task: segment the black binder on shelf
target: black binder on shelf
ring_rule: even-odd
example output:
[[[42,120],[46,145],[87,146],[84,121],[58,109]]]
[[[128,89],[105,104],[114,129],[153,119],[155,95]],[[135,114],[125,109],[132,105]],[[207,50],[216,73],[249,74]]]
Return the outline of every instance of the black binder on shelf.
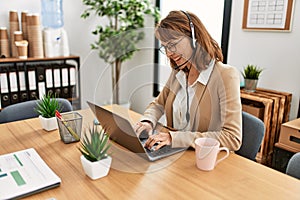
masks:
[[[38,93],[40,100],[46,93],[46,84],[45,69],[47,65],[37,65],[36,68],[37,83]]]
[[[10,89],[9,87],[10,95],[10,102],[11,104],[15,104],[19,102],[19,90],[18,75],[18,71],[16,66],[10,66],[9,69],[9,74],[8,72],[9,78],[9,83]]]
[[[46,93],[49,94],[54,94],[54,86],[53,81],[54,83],[53,70],[53,65],[49,65],[51,64],[44,66],[45,74],[46,89]]]
[[[28,68],[27,75],[28,73],[27,84],[28,84],[29,98],[30,100],[34,100],[38,98],[38,94],[37,81],[36,81],[37,79],[35,66],[29,66],[31,65],[27,66]]]
[[[4,66],[0,68],[0,83],[1,101],[1,108],[3,108],[9,105],[10,105],[10,101],[9,84],[9,66]]]
[[[19,90],[19,101],[22,102],[27,101],[29,98],[28,97],[26,81],[26,74],[27,74],[25,69],[23,65],[22,66],[18,66],[18,74]]]
[[[53,78],[54,92],[56,97],[61,97],[61,66],[58,64],[53,64]]]
[[[76,98],[77,96],[76,78],[76,67],[73,65],[69,65],[69,86],[70,96],[68,97],[72,98]]]
[[[70,98],[70,94],[69,85],[70,85],[69,78],[70,77],[69,72],[69,65],[65,64],[62,64],[61,67],[61,97],[64,98]]]

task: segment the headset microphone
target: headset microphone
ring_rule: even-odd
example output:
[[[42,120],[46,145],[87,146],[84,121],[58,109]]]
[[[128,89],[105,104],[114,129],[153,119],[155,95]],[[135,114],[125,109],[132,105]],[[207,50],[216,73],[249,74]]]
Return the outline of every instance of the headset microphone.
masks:
[[[181,10],[181,12],[185,14],[187,17],[189,21],[190,28],[192,37],[192,46],[195,50],[196,46],[196,42],[195,33],[194,25],[189,14],[185,11]]]
[[[188,62],[188,61],[191,59],[187,60],[183,63],[179,65],[173,67],[175,71],[176,70],[177,70]]]
[[[191,32],[192,40],[193,53],[189,59],[188,58],[188,62],[192,57],[193,56],[194,56],[196,48],[196,41],[195,34],[194,25],[189,14],[187,12],[183,11],[181,12],[184,13],[187,17],[188,18]],[[188,70],[186,76],[186,91],[187,103],[187,107],[186,116],[187,124],[188,124],[190,120],[189,103],[189,99],[188,84],[188,78],[189,74],[190,70],[189,72],[190,69],[186,69]],[[180,68],[176,66],[174,69],[176,69]],[[186,63],[185,61],[184,65]]]

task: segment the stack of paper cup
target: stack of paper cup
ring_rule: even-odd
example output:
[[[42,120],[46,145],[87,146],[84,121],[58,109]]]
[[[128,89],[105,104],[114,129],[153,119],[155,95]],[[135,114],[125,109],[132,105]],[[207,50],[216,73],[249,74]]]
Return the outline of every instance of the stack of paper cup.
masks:
[[[23,59],[27,59],[28,55],[28,41],[24,40],[20,40],[22,41],[15,41],[15,44],[17,48],[18,58]]]
[[[28,12],[26,11],[22,11],[21,14],[21,24],[23,35],[23,39],[26,40],[28,39],[27,28],[27,16]]]
[[[22,31],[15,31],[14,34],[14,39],[13,37],[15,44],[14,42],[14,46],[15,46],[17,51],[16,56],[17,57],[19,57],[18,54],[19,56],[18,52],[18,48],[16,46],[16,42],[18,41],[22,41],[23,39],[23,35]]]
[[[15,41],[19,41],[23,40],[23,35],[22,31],[15,31],[14,34],[14,41],[17,42]]]
[[[10,10],[12,11],[9,11],[9,18],[10,34],[10,43],[11,47],[12,57],[17,57],[17,51],[14,41],[14,33],[15,31],[19,31],[20,30],[19,23],[18,12],[14,10]]]
[[[42,32],[40,22],[40,18],[39,14],[28,14],[27,17],[27,28],[29,47],[29,56],[31,57],[38,58],[42,58],[44,57],[43,44]]]
[[[8,36],[7,28],[5,27],[0,27],[0,56],[3,57],[10,57],[9,41]]]

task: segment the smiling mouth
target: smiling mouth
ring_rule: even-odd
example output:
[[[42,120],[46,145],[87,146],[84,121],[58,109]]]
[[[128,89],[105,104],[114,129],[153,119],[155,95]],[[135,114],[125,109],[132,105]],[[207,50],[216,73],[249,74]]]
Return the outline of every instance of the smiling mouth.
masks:
[[[173,59],[176,63],[180,61],[182,57],[180,56],[174,58]]]

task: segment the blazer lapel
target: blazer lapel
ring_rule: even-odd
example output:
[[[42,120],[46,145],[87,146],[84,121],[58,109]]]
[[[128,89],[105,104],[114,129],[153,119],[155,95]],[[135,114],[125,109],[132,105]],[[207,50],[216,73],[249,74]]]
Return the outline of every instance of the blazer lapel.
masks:
[[[173,127],[173,115],[172,117],[173,111],[173,103],[177,93],[180,88],[181,87],[179,82],[176,80],[172,88],[170,88],[169,96],[166,101],[167,101],[166,104],[166,109],[167,117],[166,115],[167,124],[169,127]]]

